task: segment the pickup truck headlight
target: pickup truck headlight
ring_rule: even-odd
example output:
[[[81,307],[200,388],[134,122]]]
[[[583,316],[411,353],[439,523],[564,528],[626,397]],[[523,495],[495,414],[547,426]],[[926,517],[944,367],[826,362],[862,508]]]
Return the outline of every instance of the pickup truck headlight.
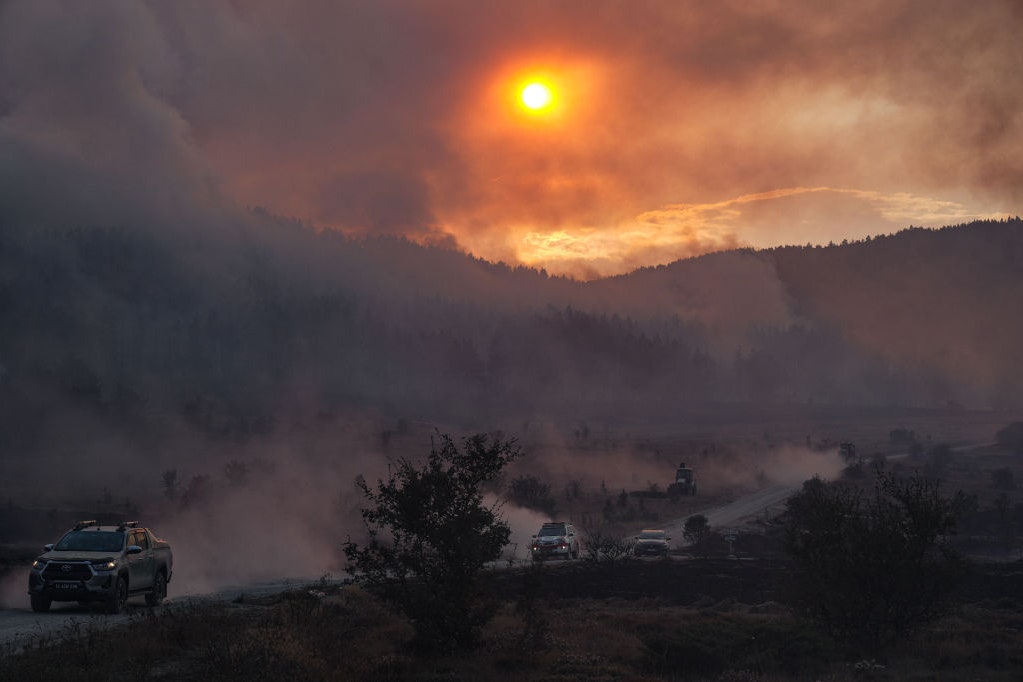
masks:
[[[109,571],[115,569],[117,564],[112,560],[110,561],[94,564],[93,563],[93,568],[97,571]]]
[[[45,566],[47,562],[44,560],[37,559],[32,562],[32,569],[37,571],[42,570]]]

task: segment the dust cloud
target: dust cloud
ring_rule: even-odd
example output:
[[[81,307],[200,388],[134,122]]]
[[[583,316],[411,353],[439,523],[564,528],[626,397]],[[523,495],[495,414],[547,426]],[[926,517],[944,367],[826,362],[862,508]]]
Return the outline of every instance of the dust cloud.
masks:
[[[171,506],[164,521],[155,529],[172,544],[175,554],[174,594],[206,593],[234,586],[291,579],[315,579],[328,574],[338,574],[342,566],[340,547],[348,535],[358,536],[362,530],[358,508],[363,501],[353,482],[360,474],[371,480],[386,474],[387,458],[398,452],[414,451],[421,439],[409,435],[406,442],[393,442],[385,453],[378,442],[383,428],[371,415],[352,415],[320,431],[248,449],[249,457],[224,461],[224,455],[218,456],[220,473],[204,474],[183,481],[177,493],[177,510]]]
[[[27,592],[29,568],[28,567],[11,571],[0,577],[0,609],[18,609],[27,607],[29,600]]]
[[[551,520],[548,516],[542,513],[511,504],[503,504],[501,508],[501,515],[508,524],[511,530],[509,542],[504,549],[501,559],[510,560],[526,560],[530,558],[530,548],[532,536],[538,532],[542,524]],[[492,505],[498,499],[491,497],[484,502]]]
[[[743,451],[732,456],[700,459],[702,489],[710,491],[726,489],[750,490],[769,485],[797,485],[815,476],[827,479],[835,478],[841,473],[844,464],[836,448],[818,451],[794,444],[783,444],[757,451]]]
[[[750,491],[770,485],[797,485],[812,477],[835,478],[841,473],[844,463],[836,448],[817,450],[793,443],[780,443],[769,446],[744,442],[685,441],[654,444],[630,442],[621,435],[605,435],[583,446],[549,432],[545,443],[533,443],[529,457],[512,465],[511,476],[534,475],[550,485],[552,493],[558,496],[568,483],[578,483],[581,490],[591,493],[599,489],[610,495],[635,491],[665,491],[674,480],[676,468],[682,461],[694,470],[701,496]]]

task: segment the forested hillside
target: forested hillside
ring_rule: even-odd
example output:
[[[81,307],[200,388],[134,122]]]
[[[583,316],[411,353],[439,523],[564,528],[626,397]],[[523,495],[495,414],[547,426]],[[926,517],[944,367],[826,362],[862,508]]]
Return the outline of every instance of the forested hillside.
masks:
[[[0,449],[25,451],[44,446],[54,422],[82,415],[144,434],[155,420],[175,419],[208,436],[271,433],[297,411],[366,407],[399,416],[485,420],[496,416],[574,418],[594,413],[669,417],[687,406],[709,403],[758,403],[943,406],[951,402],[973,407],[1019,404],[1022,379],[1018,348],[1023,347],[1023,223],[1019,220],[976,223],[937,230],[910,229],[891,236],[833,246],[719,253],[586,284],[395,239],[353,241],[259,213],[230,240],[191,232],[185,236],[120,226],[41,231],[4,227],[0,237]]]

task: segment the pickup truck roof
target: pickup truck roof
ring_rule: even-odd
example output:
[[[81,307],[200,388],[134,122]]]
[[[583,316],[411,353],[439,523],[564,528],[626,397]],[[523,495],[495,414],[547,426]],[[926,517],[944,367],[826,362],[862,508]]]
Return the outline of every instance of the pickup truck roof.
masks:
[[[123,522],[117,525],[100,525],[93,521],[83,521],[78,523],[70,530],[64,534],[51,551],[84,551],[95,545],[97,551],[115,552],[123,550],[126,541],[125,536],[129,533],[135,531],[145,532],[154,548],[170,546],[155,534],[151,529],[139,527],[137,521]],[[105,536],[105,540],[98,537]]]
[[[94,520],[86,520],[75,523],[73,530],[78,531],[91,529],[107,531],[122,532],[129,529],[134,529],[138,528],[138,521],[124,521],[115,526],[101,526]]]

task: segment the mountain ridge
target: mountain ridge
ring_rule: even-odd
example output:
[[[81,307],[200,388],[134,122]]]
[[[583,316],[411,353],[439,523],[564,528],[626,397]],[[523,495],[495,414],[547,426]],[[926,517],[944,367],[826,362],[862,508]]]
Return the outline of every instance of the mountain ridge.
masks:
[[[263,217],[244,242],[189,240],[119,227],[40,232],[5,230],[0,241],[0,395],[7,435],[0,447],[35,447],[60,415],[114,411],[144,425],[149,413],[175,414],[200,432],[225,419],[271,420],[297,402],[326,409],[343,406],[449,418],[507,414],[576,415],[589,411],[664,414],[693,405],[721,403],[941,406],[950,403],[982,408],[1019,405],[1023,327],[1016,312],[1023,302],[1023,223],[1018,219],[978,222],[937,230],[909,229],[893,235],[826,247],[788,247],[715,253],[606,279],[580,282],[395,239],[355,241]]]

